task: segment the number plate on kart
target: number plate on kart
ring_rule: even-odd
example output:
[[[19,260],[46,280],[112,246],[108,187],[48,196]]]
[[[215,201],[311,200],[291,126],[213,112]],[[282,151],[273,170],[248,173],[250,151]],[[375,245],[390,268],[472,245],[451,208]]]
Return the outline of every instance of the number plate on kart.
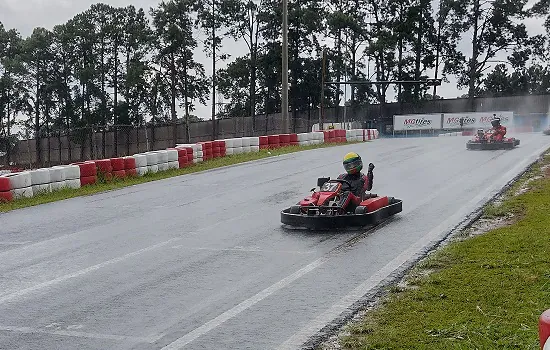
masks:
[[[336,192],[341,184],[337,182],[326,182],[320,189],[320,191],[325,192]]]

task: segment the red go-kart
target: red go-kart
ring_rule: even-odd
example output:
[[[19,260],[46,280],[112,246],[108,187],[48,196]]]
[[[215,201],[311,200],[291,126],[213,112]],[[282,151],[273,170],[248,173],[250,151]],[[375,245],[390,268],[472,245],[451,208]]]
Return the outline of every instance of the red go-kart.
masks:
[[[314,229],[323,229],[353,227],[361,227],[379,224],[386,219],[402,211],[402,200],[393,197],[381,196],[374,194],[366,194],[358,206],[348,201],[342,201],[342,196],[351,190],[351,185],[347,180],[324,178],[318,178],[319,191],[311,190],[312,194],[295,205],[283,210],[281,214],[281,222],[286,225]]]
[[[512,149],[520,144],[520,140],[513,138],[504,138],[501,140],[496,140],[493,136],[493,130],[484,131],[483,129],[479,129],[477,133],[472,140],[468,140],[466,147],[469,150],[495,150]]]

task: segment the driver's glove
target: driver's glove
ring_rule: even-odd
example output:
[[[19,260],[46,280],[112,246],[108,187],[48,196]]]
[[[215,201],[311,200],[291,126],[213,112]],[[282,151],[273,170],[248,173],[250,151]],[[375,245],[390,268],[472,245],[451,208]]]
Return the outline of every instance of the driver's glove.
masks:
[[[368,170],[369,173],[373,173],[372,172],[375,167],[373,163],[369,163]]]

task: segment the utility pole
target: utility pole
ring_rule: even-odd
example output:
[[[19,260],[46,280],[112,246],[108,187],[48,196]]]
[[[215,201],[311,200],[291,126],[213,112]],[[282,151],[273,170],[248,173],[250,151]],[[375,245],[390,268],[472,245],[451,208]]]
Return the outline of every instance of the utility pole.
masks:
[[[216,26],[215,15],[216,17],[215,8],[216,4],[215,0],[212,0],[212,19],[213,23],[212,30],[212,64],[213,68],[212,83],[212,140],[215,140],[217,135],[216,134]]]
[[[345,129],[347,129],[346,125],[347,99],[347,85],[344,85],[344,103],[343,120],[343,124]],[[347,71],[347,64],[344,63],[344,74],[346,81],[348,80]],[[346,51],[348,51],[348,36],[346,32],[346,36],[345,43]]]
[[[441,10],[441,0],[440,0],[439,4],[438,17],[438,25],[437,40],[436,53],[435,74],[435,79],[438,79],[439,63],[441,51],[441,31],[442,27]],[[433,93],[432,100],[436,100],[437,88],[435,84],[433,87]]]
[[[282,105],[281,109],[282,123],[282,133],[289,133],[289,125],[288,102],[288,0],[283,0],[283,5],[282,44]]]
[[[322,64],[321,81],[322,79],[321,86],[320,104],[319,113],[319,129],[320,131],[324,129],[323,126],[324,101],[325,79],[325,75],[326,55],[326,51],[327,50],[323,49],[322,58]]]

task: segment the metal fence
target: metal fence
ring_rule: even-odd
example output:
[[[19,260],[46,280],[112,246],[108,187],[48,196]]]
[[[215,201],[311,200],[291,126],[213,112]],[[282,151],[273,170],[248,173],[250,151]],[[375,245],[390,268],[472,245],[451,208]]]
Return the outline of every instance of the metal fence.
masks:
[[[0,156],[0,167],[10,165],[24,167],[49,166],[91,159],[124,156],[151,150],[173,147],[177,143],[194,142],[212,140],[214,134],[211,120],[189,123],[189,133],[184,123],[170,124],[151,124],[141,127],[123,125],[107,126],[93,126],[53,132],[39,139],[19,140],[4,156]],[[393,115],[401,114],[471,112],[471,104],[465,99],[441,100],[425,101],[407,104],[390,103],[383,105],[365,105],[349,107],[344,113],[343,107],[324,109],[323,114],[323,122],[341,122],[345,114],[348,121],[359,121],[363,127],[378,129],[382,137],[393,135]],[[259,115],[254,118],[247,117],[216,120],[215,138],[220,139],[236,137],[276,134],[283,132],[281,114]],[[474,111],[511,110],[517,115],[547,115],[550,111],[550,95],[536,95],[493,98],[475,98]],[[311,131],[312,126],[319,122],[319,110],[307,110],[298,112],[290,118],[292,132],[304,132]],[[548,120],[539,118],[537,130],[547,126]]]

